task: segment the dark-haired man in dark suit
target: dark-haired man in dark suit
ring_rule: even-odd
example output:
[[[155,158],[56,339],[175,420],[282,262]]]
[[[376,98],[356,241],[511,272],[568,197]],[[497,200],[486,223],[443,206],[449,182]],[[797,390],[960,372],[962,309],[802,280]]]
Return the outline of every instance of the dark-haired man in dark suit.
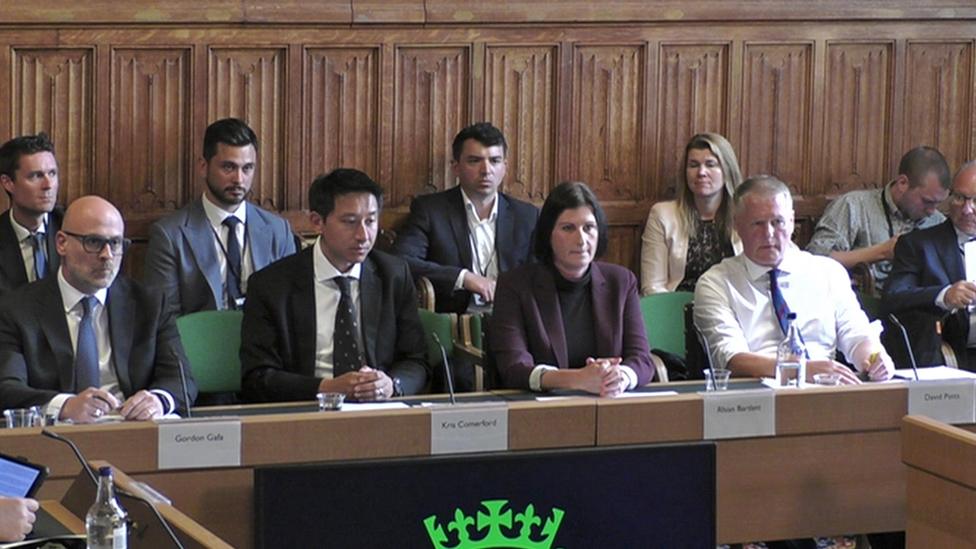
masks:
[[[319,235],[316,244],[253,275],[244,311],[242,348],[243,390],[245,398],[252,401],[312,400],[318,392],[342,393],[356,400],[380,400],[421,391],[428,381],[425,335],[417,312],[416,295],[409,269],[404,260],[372,249],[379,228],[382,188],[365,174],[353,169],[338,169],[313,181],[309,191],[310,219]]]
[[[0,183],[10,199],[10,208],[0,216],[0,295],[47,276],[57,271],[60,260],[55,248],[55,235],[60,228],[63,212],[56,204],[59,185],[57,161],[55,157],[53,144],[45,133],[17,137],[0,146]]]
[[[435,289],[437,311],[464,313],[472,303],[479,305],[493,302],[496,280],[499,275],[531,260],[531,240],[539,210],[534,206],[498,191],[506,173],[507,144],[501,131],[488,123],[479,123],[463,129],[454,139],[452,169],[459,182],[456,187],[440,192],[415,198],[411,205],[411,214],[396,241],[396,253],[408,261],[413,277],[428,277]]]

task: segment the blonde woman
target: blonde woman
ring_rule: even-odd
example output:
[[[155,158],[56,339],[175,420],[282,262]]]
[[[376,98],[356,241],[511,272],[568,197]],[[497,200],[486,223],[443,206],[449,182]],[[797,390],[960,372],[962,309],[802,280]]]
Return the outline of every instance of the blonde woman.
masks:
[[[693,291],[698,278],[714,264],[741,251],[741,242],[733,230],[732,213],[732,195],[742,179],[735,153],[731,145],[723,136],[713,133],[703,133],[693,136],[686,146],[684,158],[685,182],[676,200],[657,202],[649,213],[642,239],[641,266],[641,295],[674,291]]]

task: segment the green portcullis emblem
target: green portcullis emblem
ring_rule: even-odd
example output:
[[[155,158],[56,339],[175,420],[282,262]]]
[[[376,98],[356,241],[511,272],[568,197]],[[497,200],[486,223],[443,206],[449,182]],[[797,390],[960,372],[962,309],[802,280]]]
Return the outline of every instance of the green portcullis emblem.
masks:
[[[544,520],[535,514],[534,506],[530,503],[522,513],[513,513],[512,509],[507,509],[508,500],[486,500],[479,502],[483,510],[478,510],[476,520],[466,515],[459,509],[455,509],[454,519],[447,524],[447,530],[456,532],[458,543],[448,545],[449,538],[434,514],[428,517],[423,521],[434,549],[553,549],[553,544],[564,514],[563,509],[553,508],[551,516]],[[515,532],[511,532],[516,524],[521,525]]]

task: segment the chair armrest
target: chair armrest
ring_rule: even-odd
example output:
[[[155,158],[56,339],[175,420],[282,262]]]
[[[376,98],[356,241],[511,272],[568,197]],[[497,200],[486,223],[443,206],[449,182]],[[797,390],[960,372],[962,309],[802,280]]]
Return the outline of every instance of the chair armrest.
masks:
[[[650,357],[656,373],[654,380],[661,383],[665,383],[669,382],[669,377],[667,369],[663,360],[658,356],[652,353],[651,352]]]

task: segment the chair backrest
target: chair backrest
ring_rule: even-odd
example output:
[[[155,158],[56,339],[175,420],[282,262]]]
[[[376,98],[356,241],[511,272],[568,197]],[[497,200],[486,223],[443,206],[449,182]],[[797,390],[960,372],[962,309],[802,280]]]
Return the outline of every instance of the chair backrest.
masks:
[[[453,313],[436,313],[427,309],[419,308],[418,313],[425,332],[428,362],[433,367],[437,368],[443,361],[440,349],[431,334],[436,333],[448,356],[452,356],[454,349],[454,336],[457,324],[457,316]]]
[[[430,279],[426,277],[420,277],[416,280],[418,304],[418,307],[432,312],[435,311],[435,293],[433,285]]]
[[[686,352],[683,310],[685,305],[693,300],[694,293],[684,291],[653,294],[641,298],[640,304],[649,346],[653,349],[660,349],[684,357]]]
[[[240,349],[242,312],[235,310],[224,310],[220,311],[202,311],[177,318],[176,325],[198,389],[201,393],[222,392],[239,392],[241,387],[241,369],[239,353]]]
[[[881,299],[873,294],[862,291],[857,291],[856,294],[862,308],[870,320],[883,319],[882,310]]]

